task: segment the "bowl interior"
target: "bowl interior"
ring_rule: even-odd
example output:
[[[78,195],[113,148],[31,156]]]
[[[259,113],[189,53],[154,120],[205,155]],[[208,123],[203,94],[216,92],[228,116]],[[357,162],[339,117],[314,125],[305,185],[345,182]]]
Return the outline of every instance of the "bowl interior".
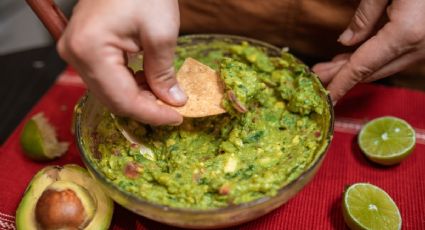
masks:
[[[75,127],[77,143],[84,163],[95,178],[109,190],[120,195],[111,196],[119,203],[144,216],[146,212],[133,209],[133,204],[141,207],[164,211],[170,213],[202,214],[206,216],[215,215],[222,215],[228,212],[244,209],[248,210],[252,207],[272,201],[274,197],[266,197],[246,203],[221,208],[204,210],[199,210],[169,207],[149,202],[138,197],[116,185],[106,178],[93,160],[95,152],[92,147],[94,144],[90,134],[96,127],[100,120],[103,113],[106,109],[93,97],[88,94],[80,100],[75,111]],[[299,177],[280,189],[276,197],[283,196],[293,197],[306,182],[299,186],[304,177],[309,177],[315,173],[324,157],[333,135],[333,108],[330,98],[319,79],[315,77],[316,86],[323,100],[326,101],[326,109],[323,115],[314,117],[321,126],[321,130],[323,133],[320,146],[314,154],[314,160],[304,172]],[[220,41],[233,44],[241,44],[241,42],[247,42],[252,46],[256,46],[267,52],[269,56],[280,56],[285,51],[264,42],[242,37],[225,35],[191,35],[181,37],[178,42],[178,46],[186,48],[202,45],[207,45],[213,41]],[[158,219],[147,214],[148,217],[158,220]],[[196,225],[189,225],[188,227],[198,226]],[[182,226],[179,223],[174,225]],[[295,186],[298,189],[294,190]],[[135,55],[140,57],[142,55]]]

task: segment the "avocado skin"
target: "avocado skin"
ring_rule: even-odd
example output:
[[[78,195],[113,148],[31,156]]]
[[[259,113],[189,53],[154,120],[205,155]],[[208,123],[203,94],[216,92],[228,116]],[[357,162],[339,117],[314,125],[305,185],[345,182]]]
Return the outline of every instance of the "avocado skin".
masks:
[[[113,201],[106,195],[95,180],[89,174],[86,169],[74,164],[68,164],[63,166],[48,166],[37,172],[28,185],[16,211],[16,226],[17,230],[37,230],[38,228],[37,224],[35,221],[35,207],[39,198],[48,186],[58,180],[70,181],[86,189],[93,197],[96,202],[96,212],[92,220],[84,229],[87,230],[105,230],[109,228],[111,222],[114,206]]]

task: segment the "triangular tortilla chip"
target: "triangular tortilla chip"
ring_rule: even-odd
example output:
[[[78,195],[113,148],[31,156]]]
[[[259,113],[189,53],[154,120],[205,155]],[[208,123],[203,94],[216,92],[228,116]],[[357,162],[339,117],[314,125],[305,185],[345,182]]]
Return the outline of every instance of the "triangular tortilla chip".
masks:
[[[224,90],[223,84],[217,72],[208,66],[203,64],[192,58],[187,58],[177,73],[177,80],[180,86],[188,97],[187,103],[181,107],[172,107],[185,117],[202,117],[220,114],[227,112],[221,107],[221,102],[223,98]]]

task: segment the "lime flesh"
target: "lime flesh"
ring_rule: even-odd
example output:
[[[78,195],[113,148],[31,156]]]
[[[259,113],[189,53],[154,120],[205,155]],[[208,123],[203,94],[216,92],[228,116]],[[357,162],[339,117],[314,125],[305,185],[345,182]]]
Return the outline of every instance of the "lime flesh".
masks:
[[[69,143],[63,142],[59,142],[56,137],[56,132],[53,126],[49,124],[48,120],[44,117],[43,113],[38,113],[31,118],[25,125],[22,132],[20,140],[23,149],[25,154],[31,159],[39,161],[43,161],[53,159],[62,155],[67,151]]]
[[[395,117],[381,117],[368,122],[362,129],[358,137],[359,146],[364,153],[371,161],[384,165],[391,165],[399,163],[411,153],[415,145],[415,130],[405,121]]]
[[[352,185],[345,191],[343,199],[343,210],[344,220],[350,229],[384,230],[401,229],[402,219],[398,207],[389,195],[385,191],[374,185],[366,183],[358,183]]]

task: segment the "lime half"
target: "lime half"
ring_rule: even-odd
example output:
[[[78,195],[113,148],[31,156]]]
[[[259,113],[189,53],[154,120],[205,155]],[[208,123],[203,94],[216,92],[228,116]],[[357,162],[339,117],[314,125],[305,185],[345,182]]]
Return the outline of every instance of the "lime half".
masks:
[[[69,143],[63,142],[59,142],[56,136],[56,132],[54,128],[48,121],[42,113],[38,113],[31,118],[25,125],[22,132],[20,142],[21,140],[21,145],[26,155],[30,158],[34,160],[40,160],[40,161],[53,159],[62,155],[67,151]]]
[[[405,121],[395,117],[390,117],[388,116],[375,119],[367,123],[362,129],[358,137],[358,140],[360,148],[371,161],[384,165],[392,165],[400,162],[410,154],[414,148],[415,144],[415,130]]]
[[[385,191],[374,185],[367,183],[356,183],[347,188],[344,194],[343,201],[343,210],[344,220],[351,230],[357,229],[378,230],[384,229],[387,230],[397,229],[401,229],[402,219],[398,207],[389,195]]]

